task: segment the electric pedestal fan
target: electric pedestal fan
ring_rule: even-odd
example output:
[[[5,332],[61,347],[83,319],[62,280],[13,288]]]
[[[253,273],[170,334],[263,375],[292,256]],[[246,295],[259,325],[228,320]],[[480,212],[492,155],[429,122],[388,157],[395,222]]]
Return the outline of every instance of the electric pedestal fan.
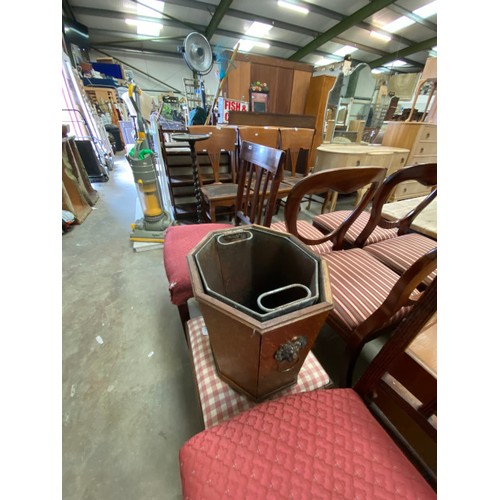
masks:
[[[182,46],[177,49],[181,52],[186,63],[193,73],[199,79],[202,104],[203,111],[207,112],[206,107],[206,101],[204,85],[201,76],[209,73],[213,66],[214,61],[211,47],[206,37],[199,33],[195,32],[191,32],[186,37]],[[174,134],[170,137],[175,141],[179,141],[188,142],[191,154],[193,182],[196,201],[197,224],[202,222],[202,203],[200,185],[197,167],[197,157],[195,149],[195,142],[208,139],[209,134]]]
[[[213,53],[210,44],[205,36],[196,32],[191,32],[185,38],[182,46],[177,49],[182,53],[182,54],[187,66],[192,70],[194,74],[199,80],[203,110],[206,110],[206,99],[204,85],[201,76],[208,74],[212,69],[214,62]]]

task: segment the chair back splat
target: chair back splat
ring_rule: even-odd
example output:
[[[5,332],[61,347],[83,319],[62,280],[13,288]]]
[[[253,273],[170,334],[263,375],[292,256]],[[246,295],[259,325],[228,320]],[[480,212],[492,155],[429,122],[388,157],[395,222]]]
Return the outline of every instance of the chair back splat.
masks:
[[[339,249],[343,247],[345,234],[371,201],[377,190],[383,183],[387,169],[382,167],[347,167],[322,171],[311,174],[298,182],[289,193],[285,209],[285,219],[287,230],[308,245],[317,245],[328,241],[332,243],[332,249]],[[310,195],[332,191],[342,194],[348,194],[368,185],[370,185],[360,202],[352,212],[346,215],[345,220],[337,228],[322,236],[318,235],[314,239],[301,234],[297,224],[302,202]]]
[[[277,194],[284,165],[284,151],[267,147],[259,144],[243,141],[241,145],[240,156],[238,191],[236,210],[236,224],[244,223],[249,225],[253,223],[270,227],[276,204]]]
[[[280,128],[280,143],[279,141],[280,148],[286,152],[287,158],[284,172],[293,178],[299,178],[308,175],[308,159],[311,151],[315,130],[304,128]]]
[[[399,219],[391,221],[385,219],[382,215],[383,206],[388,202],[395,187],[404,182],[411,181],[416,181],[426,187],[437,186],[437,163],[431,163],[427,164],[413,165],[400,169],[388,176],[374,197],[370,211],[360,214],[356,222],[347,233],[345,240],[346,246],[353,247],[362,247],[409,233],[411,225],[415,219],[437,196],[437,187],[412,210]],[[313,225],[323,233],[328,234],[335,230],[349,212],[347,209],[328,213],[323,213],[313,217]]]

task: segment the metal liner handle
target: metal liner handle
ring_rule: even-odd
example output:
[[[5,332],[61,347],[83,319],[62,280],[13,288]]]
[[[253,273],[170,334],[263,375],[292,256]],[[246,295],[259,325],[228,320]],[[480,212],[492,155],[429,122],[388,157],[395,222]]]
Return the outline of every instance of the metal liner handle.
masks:
[[[234,231],[224,234],[219,235],[217,238],[217,243],[221,245],[225,245],[225,246],[234,244],[239,243],[253,239],[253,233],[249,231],[245,230],[239,231]]]
[[[312,296],[312,292],[308,287],[304,285],[299,283],[295,283],[266,292],[265,292],[258,296],[257,301],[258,306],[263,310],[267,312],[272,312],[281,309],[289,307],[293,305],[298,304],[308,299]],[[274,308],[268,308],[262,304],[262,299],[270,295],[276,294],[292,288],[300,288],[306,291],[306,296],[300,299],[287,303],[286,303]]]

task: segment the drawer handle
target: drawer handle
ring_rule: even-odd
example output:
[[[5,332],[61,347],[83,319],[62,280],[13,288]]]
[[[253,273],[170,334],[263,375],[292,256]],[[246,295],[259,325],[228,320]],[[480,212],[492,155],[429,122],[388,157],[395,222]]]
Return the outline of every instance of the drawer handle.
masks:
[[[420,153],[423,153],[424,152],[424,148],[423,147],[420,149]]]
[[[405,160],[405,159],[403,156],[400,160],[400,163],[403,164],[404,164]]]
[[[430,137],[430,133],[427,133],[426,135],[426,139],[428,139]]]
[[[356,162],[356,166],[360,166],[360,160],[357,160]]]

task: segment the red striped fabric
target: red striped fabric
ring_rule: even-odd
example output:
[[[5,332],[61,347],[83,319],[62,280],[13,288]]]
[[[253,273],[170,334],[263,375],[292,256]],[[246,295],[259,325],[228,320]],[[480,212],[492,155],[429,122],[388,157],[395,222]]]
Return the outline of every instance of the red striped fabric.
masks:
[[[364,250],[384,264],[394,270],[396,273],[401,274],[423,255],[437,246],[436,241],[419,234],[412,233],[404,235],[371,245],[364,246]],[[427,276],[423,283],[428,286],[437,274],[437,269]]]
[[[299,220],[297,223],[298,234],[310,239],[316,239],[321,238],[325,235],[306,221]],[[320,254],[331,251],[332,244],[328,242],[315,245],[308,245],[309,249],[318,254]],[[278,231],[283,232],[287,232],[286,226],[285,222],[276,222],[271,224],[271,228]]]
[[[340,224],[353,212],[349,210],[341,210],[325,214],[318,215],[312,218],[314,223],[323,228],[323,232],[326,234],[340,226]],[[345,238],[346,242],[352,245],[367,223],[370,216],[369,212],[364,211],[357,218],[347,232]],[[368,238],[365,245],[371,244],[386,240],[397,236],[397,228],[391,229],[385,229],[377,226]]]
[[[347,335],[379,308],[390,292],[399,278],[399,275],[384,265],[370,254],[361,249],[350,249],[337,251],[322,255],[328,266],[333,301],[335,305],[330,314],[330,318],[337,327],[339,334]],[[406,308],[402,308],[396,315],[391,318],[390,323],[400,319],[406,312]]]

